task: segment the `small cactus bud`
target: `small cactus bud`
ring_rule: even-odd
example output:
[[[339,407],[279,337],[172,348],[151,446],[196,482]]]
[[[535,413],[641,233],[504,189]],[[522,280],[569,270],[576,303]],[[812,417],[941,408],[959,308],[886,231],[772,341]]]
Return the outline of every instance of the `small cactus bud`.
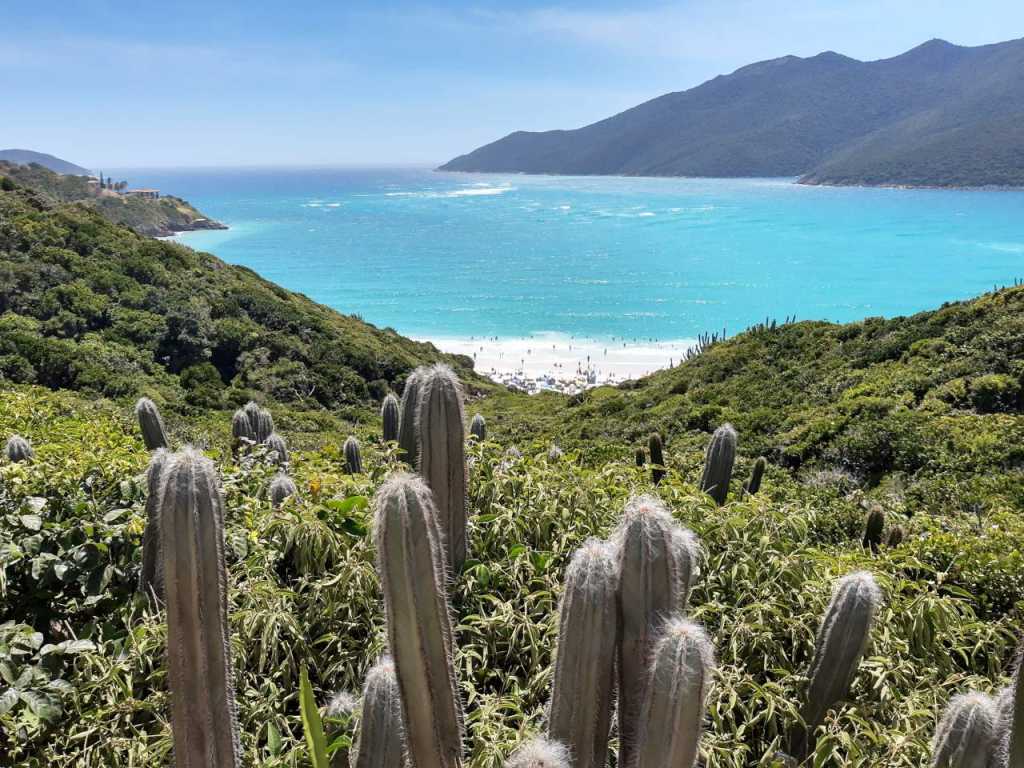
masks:
[[[486,423],[484,417],[478,413],[473,418],[470,427],[470,432],[477,440],[482,442],[486,440]]]
[[[660,484],[666,473],[664,462],[663,447],[661,436],[657,433],[652,433],[649,438],[648,445],[648,450],[652,467],[652,480],[655,486]]]
[[[268,495],[274,509],[280,508],[286,499],[293,496],[297,496],[297,487],[293,480],[283,471],[275,475],[268,487]]]
[[[763,456],[756,459],[751,469],[751,473],[744,489],[747,494],[752,495],[756,495],[760,489],[764,473],[768,464],[766,460]]]
[[[345,459],[346,474],[361,474],[363,471],[361,457],[361,451],[359,442],[355,437],[351,436],[346,439],[343,447],[343,451]]]
[[[889,529],[886,541],[887,547],[894,548],[900,546],[903,542],[906,535],[905,528],[901,525],[896,525]]]
[[[637,728],[653,643],[666,618],[685,609],[691,585],[698,568],[699,548],[695,535],[676,522],[659,498],[640,495],[627,503],[623,517],[612,538],[616,551],[619,576],[619,610],[622,623],[618,662],[619,684],[618,705],[620,748],[618,765],[631,766],[637,744]]]
[[[418,427],[416,419],[420,393],[420,378],[427,370],[427,366],[421,366],[413,371],[407,378],[404,387],[400,405],[399,444],[403,460],[411,467],[418,467],[418,452],[419,446]]]
[[[468,540],[467,499],[467,476],[462,398],[462,389],[456,376],[448,366],[438,364],[431,367],[419,377],[420,400],[416,416],[419,444],[417,469],[433,493],[438,514],[438,520],[445,548],[446,562],[456,572],[460,570],[466,557]]]
[[[167,607],[167,653],[175,766],[182,768],[239,768],[241,761],[227,615],[227,578],[224,555],[223,500],[214,464],[190,447],[169,457],[161,478],[160,505],[160,547]]]
[[[565,589],[561,604],[557,653],[555,658],[548,728],[548,738],[566,745],[573,756],[572,768],[604,768],[607,762],[614,684],[615,656],[618,642],[619,624],[617,598],[618,578],[614,551],[609,544],[591,538],[574,554],[565,574]]]
[[[156,449],[152,455],[147,471],[147,496],[145,504],[146,522],[143,535],[142,560],[138,583],[138,591],[148,596],[163,599],[163,584],[160,548],[160,518],[161,502],[160,497],[163,475],[171,455],[166,449]]]
[[[456,684],[450,619],[446,593],[446,569],[444,548],[432,492],[420,478],[406,473],[397,473],[389,478],[377,492],[375,500],[375,535],[378,569],[384,597],[390,650],[393,656],[401,696],[406,754],[413,768],[462,768],[462,705]]]
[[[275,431],[269,435],[265,441],[265,445],[267,449],[267,457],[270,462],[279,466],[287,465],[289,461],[289,453],[285,439]]]
[[[638,737],[634,767],[639,768],[690,768],[697,763],[706,699],[714,669],[714,653],[712,645],[702,627],[677,614],[667,620],[656,640],[645,687],[644,701],[639,720]]]
[[[346,691],[338,691],[332,697],[324,711],[324,727],[326,740],[329,745],[343,735],[351,735],[354,730],[354,714],[358,706],[358,700],[351,694]],[[338,749],[330,757],[330,768],[350,768],[349,750],[346,746]]]
[[[793,750],[798,758],[803,759],[813,751],[815,742],[814,732],[823,721],[827,711],[846,697],[868,642],[875,615],[882,601],[881,592],[870,572],[862,571],[850,574],[838,580],[818,633],[811,665],[805,703],[801,711],[804,727],[796,728],[793,735]]]
[[[557,742],[541,738],[536,738],[527,742],[517,749],[505,764],[505,768],[576,768],[576,764],[570,760],[568,751],[565,746]]]
[[[157,407],[153,401],[144,397],[138,400],[135,407],[135,411],[146,448],[150,451],[156,450],[161,448],[166,449],[170,447],[161,416]]]
[[[727,499],[737,447],[737,433],[731,424],[724,424],[715,430],[708,445],[705,457],[705,463],[700,485],[701,490],[711,496],[719,506],[724,505]]]
[[[863,538],[863,547],[870,548],[873,553],[877,554],[882,541],[885,524],[885,513],[881,506],[874,504],[867,514],[865,520],[865,530]]]
[[[384,442],[398,441],[399,437],[400,408],[398,400],[394,394],[389,393],[385,398],[382,404],[381,412],[383,435]]]
[[[367,674],[364,690],[360,723],[355,752],[355,768],[404,768],[403,753],[400,691],[393,661],[389,657],[383,657]]]
[[[34,451],[28,440],[19,435],[13,435],[6,441],[5,454],[9,461],[16,463],[29,461],[34,458]]]
[[[641,467],[645,466],[646,462],[646,455],[644,450],[642,447],[638,447],[635,452],[635,462],[637,467]]]
[[[970,693],[952,698],[938,725],[933,743],[933,768],[988,768],[992,766],[998,743],[997,729],[999,717],[997,704],[991,697],[978,693]]]

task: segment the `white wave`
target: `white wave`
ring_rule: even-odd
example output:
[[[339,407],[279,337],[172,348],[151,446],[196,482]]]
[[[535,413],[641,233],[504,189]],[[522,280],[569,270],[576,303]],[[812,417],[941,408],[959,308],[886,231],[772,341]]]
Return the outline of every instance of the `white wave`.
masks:
[[[328,203],[327,206],[329,208],[337,208],[341,206],[343,204],[339,203],[335,202],[336,203]]]
[[[429,199],[434,198],[453,198],[500,195],[517,189],[511,185],[495,186],[478,183],[464,188],[440,192],[432,190],[388,192],[384,195],[388,197],[404,197]]]

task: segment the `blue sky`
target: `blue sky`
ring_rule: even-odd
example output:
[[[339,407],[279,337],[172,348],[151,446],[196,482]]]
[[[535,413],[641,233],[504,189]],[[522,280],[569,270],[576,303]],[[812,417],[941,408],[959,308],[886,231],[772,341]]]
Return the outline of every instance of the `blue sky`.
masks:
[[[968,46],[1024,36],[1024,2],[1017,0],[716,0],[617,3],[564,0],[513,2],[360,2],[300,0],[289,2],[121,2],[117,0],[3,1],[0,5],[0,95],[0,147],[22,147],[51,152],[89,167],[437,163],[518,129],[570,128],[591,122],[668,91],[681,90],[754,61],[789,54],[805,56],[832,49],[864,60],[892,56],[935,36]]]

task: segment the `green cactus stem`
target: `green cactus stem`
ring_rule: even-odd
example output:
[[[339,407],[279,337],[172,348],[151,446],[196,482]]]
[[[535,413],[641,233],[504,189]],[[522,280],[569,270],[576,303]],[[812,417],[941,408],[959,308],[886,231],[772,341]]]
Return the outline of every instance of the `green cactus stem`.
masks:
[[[390,657],[385,656],[372,667],[367,675],[364,688],[360,723],[355,750],[354,768],[404,768],[403,756],[401,700],[394,664]]]
[[[1004,734],[1000,752],[999,768],[1024,768],[1024,664],[1022,650],[1018,648],[1012,681],[1009,686],[1002,691],[999,700],[1001,730]]]
[[[160,497],[160,550],[166,595],[168,675],[175,760],[176,768],[240,768],[241,760],[230,649],[227,610],[227,578],[224,553],[223,500],[214,464],[190,447],[168,458],[162,478]]]
[[[420,400],[416,416],[419,441],[417,470],[433,492],[438,514],[438,520],[445,548],[445,560],[456,573],[461,569],[467,554],[468,535],[467,504],[467,474],[461,385],[450,367],[439,364],[431,367],[419,377]]]
[[[240,452],[246,445],[256,443],[256,433],[250,421],[249,415],[245,409],[237,409],[232,416],[231,428],[232,432],[232,452],[236,459]]]
[[[427,366],[422,366],[414,370],[407,378],[403,391],[400,405],[399,446],[403,460],[414,468],[418,466],[419,437],[418,436],[417,413],[420,395],[420,378],[427,370]]]
[[[135,411],[146,448],[150,451],[161,449],[166,449],[170,447],[163,422],[158,409],[154,402],[148,398],[144,397],[138,400],[135,407]]]
[[[873,553],[877,554],[883,539],[883,534],[885,526],[885,513],[881,506],[877,505],[873,505],[865,517],[865,525],[862,545],[866,548],[870,548]]]
[[[34,451],[29,441],[23,437],[15,434],[7,440],[4,451],[8,460],[14,463],[26,462],[34,459]]]
[[[714,431],[706,451],[704,468],[700,484],[701,490],[711,496],[719,507],[724,505],[727,498],[735,459],[737,443],[737,433],[731,424],[724,424]]]
[[[650,457],[652,480],[654,485],[658,485],[666,475],[664,460],[663,443],[661,437],[658,433],[652,433],[649,438],[648,445],[648,450]]]
[[[635,462],[637,467],[641,468],[645,466],[646,462],[646,453],[642,447],[638,447],[635,452]]]
[[[268,495],[271,501],[272,506],[276,509],[280,508],[286,499],[297,495],[298,491],[296,483],[283,471],[276,474],[270,483],[268,489]]]
[[[445,589],[447,573],[443,541],[437,523],[438,515],[431,490],[418,476],[398,472],[389,478],[377,492],[375,500],[375,535],[378,570],[384,596],[389,644],[398,678],[407,758],[413,768],[462,768],[463,709],[455,678],[450,617]]]
[[[286,441],[280,434],[273,432],[266,438],[265,443],[267,451],[267,457],[270,462],[279,466],[284,466],[289,463],[290,457]]]
[[[631,766],[637,744],[637,729],[653,644],[659,630],[668,617],[685,609],[691,585],[699,565],[699,546],[695,535],[678,524],[660,499],[652,496],[639,496],[627,502],[623,518],[611,539],[616,551],[619,576],[619,609],[622,622],[618,656],[619,691],[618,706],[620,747],[618,765]]]
[[[399,437],[400,411],[399,401],[393,393],[389,393],[385,398],[382,404],[381,411],[383,438],[384,442],[398,441]]]
[[[635,761],[631,764],[637,768],[692,768],[697,762],[707,694],[714,670],[713,646],[702,628],[677,614],[666,621],[655,643],[646,683],[643,704],[640,716]]]
[[[792,752],[802,761],[814,750],[815,732],[831,708],[846,698],[869,639],[870,632],[876,613],[882,602],[882,594],[872,575],[865,571],[850,574],[838,580],[818,633],[809,674],[809,680],[805,702],[801,710],[803,725],[795,728],[792,738]]]
[[[475,436],[477,440],[482,442],[486,440],[486,421],[482,414],[476,413],[473,418],[470,425],[470,431],[471,435]]]
[[[906,533],[904,526],[899,524],[890,528],[886,538],[886,545],[892,549],[901,545],[905,539]]]
[[[361,450],[359,442],[354,436],[350,436],[346,440],[343,446],[343,451],[345,459],[346,474],[361,474],[363,470],[361,456]]]
[[[759,492],[767,465],[766,459],[763,456],[756,459],[751,469],[751,473],[744,487],[745,493],[749,495],[755,495]]]
[[[146,523],[143,534],[141,568],[138,581],[138,591],[148,596],[160,599],[164,597],[160,547],[160,518],[161,502],[160,495],[164,473],[171,455],[166,449],[157,449],[152,455],[147,470],[147,496],[145,504]]]
[[[358,701],[353,695],[346,691],[338,691],[332,697],[324,711],[323,715],[325,735],[328,746],[343,736],[348,736],[350,740],[354,730],[354,715],[358,705]],[[330,768],[350,768],[350,750],[346,745],[335,750],[330,757]]]
[[[989,696],[974,692],[954,697],[949,703],[938,725],[933,743],[933,768],[992,768],[995,764],[995,757],[998,746],[998,729],[999,714],[996,702]]]

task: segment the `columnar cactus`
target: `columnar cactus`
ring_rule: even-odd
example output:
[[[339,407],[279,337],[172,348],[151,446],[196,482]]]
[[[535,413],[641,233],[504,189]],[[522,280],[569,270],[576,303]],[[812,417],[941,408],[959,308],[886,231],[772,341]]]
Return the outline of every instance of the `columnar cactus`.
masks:
[[[34,451],[28,440],[19,435],[12,435],[7,441],[5,447],[5,454],[9,461],[16,463],[30,461],[34,456]]]
[[[417,469],[433,492],[438,514],[438,520],[445,548],[446,561],[456,572],[461,569],[467,553],[467,478],[462,397],[462,390],[457,378],[449,367],[435,364],[418,378],[420,398],[416,417],[419,442]]]
[[[570,760],[570,754],[564,745],[557,742],[541,738],[536,738],[527,742],[517,749],[505,764],[505,768],[575,768],[579,764],[574,760]]]
[[[886,545],[891,548],[898,547],[903,543],[906,533],[905,528],[901,525],[896,525],[891,527],[886,538]]]
[[[359,441],[353,436],[349,436],[346,440],[343,447],[343,451],[345,459],[345,466],[347,474],[361,474],[363,471],[361,457],[361,451]]]
[[[714,431],[706,451],[704,468],[700,484],[701,490],[711,496],[719,506],[725,505],[727,497],[736,453],[737,439],[737,433],[731,424],[724,424]]]
[[[356,698],[346,691],[338,691],[333,695],[324,712],[324,727],[326,739],[329,745],[343,735],[351,735],[354,726],[353,717],[358,703]],[[350,768],[349,748],[343,747],[338,749],[331,755],[330,768]]]
[[[641,496],[628,501],[622,520],[613,536],[619,575],[619,610],[622,623],[618,659],[619,688],[618,703],[620,747],[618,765],[630,766],[637,746],[637,728],[653,642],[664,621],[670,616],[685,609],[691,585],[698,568],[699,548],[695,535],[676,523],[663,503],[657,497]]]
[[[268,488],[268,495],[274,508],[279,508],[287,498],[297,495],[298,491],[295,482],[283,471],[275,475]]]
[[[870,548],[872,552],[877,554],[883,539],[883,533],[885,525],[885,513],[881,506],[873,505],[865,517],[865,527],[863,539],[863,547]]]
[[[642,447],[638,447],[635,452],[635,462],[637,467],[641,467],[645,466],[646,462],[646,455],[644,450]]]
[[[223,502],[214,464],[190,447],[167,458],[160,495],[160,551],[166,593],[167,617],[168,678],[171,695],[171,716],[176,768],[239,768],[241,762],[227,616],[227,579],[224,550]]]
[[[289,453],[285,439],[277,433],[273,432],[266,438],[265,443],[268,453],[268,457],[271,462],[280,466],[286,465],[289,461]]]
[[[438,515],[431,490],[420,478],[406,473],[396,473],[378,489],[375,501],[375,536],[378,569],[384,596],[389,644],[398,678],[407,758],[413,768],[462,768],[462,707],[456,684],[452,643],[452,632],[446,593],[446,567],[443,540],[437,523]]]
[[[420,384],[421,376],[428,370],[424,365],[413,371],[407,378],[404,387],[400,405],[399,444],[402,454],[402,458],[412,467],[417,467],[419,445],[417,415],[420,393]]]
[[[1000,728],[1004,735],[1000,751],[1001,760],[997,764],[1002,768],[1024,768],[1024,660],[1019,648],[1011,685],[1002,691],[999,699],[1000,715]]]
[[[658,433],[652,433],[649,438],[648,445],[648,451],[650,456],[652,480],[655,485],[659,485],[666,473],[664,466],[663,443],[661,437]]]
[[[390,657],[383,657],[367,674],[364,688],[360,723],[355,750],[354,768],[404,768],[403,753],[400,692],[393,662]]]
[[[272,415],[268,410],[261,407],[253,401],[249,401],[241,410],[249,424],[248,434],[238,434],[244,430],[239,423],[236,432],[235,421],[233,417],[233,432],[236,438],[245,437],[257,443],[264,443],[273,434],[275,429]]]
[[[702,628],[679,614],[666,621],[655,643],[640,716],[635,761],[630,764],[638,768],[692,768],[697,762],[706,698],[714,668],[713,646]]]
[[[849,574],[838,580],[818,633],[811,665],[805,703],[801,710],[802,726],[795,729],[792,739],[792,748],[798,758],[803,759],[814,749],[815,732],[829,710],[846,697],[868,642],[875,615],[882,601],[881,592],[870,572],[862,571]]]
[[[240,450],[247,442],[253,443],[257,443],[255,430],[250,420],[249,415],[245,409],[237,409],[233,415],[231,424],[232,434],[232,451],[236,458]]]
[[[760,489],[764,473],[768,464],[766,460],[763,456],[756,459],[751,469],[751,474],[744,487],[745,492],[750,495],[754,495],[758,493]]]
[[[566,745],[573,757],[572,768],[602,768],[606,765],[614,686],[615,655],[618,642],[617,570],[614,549],[604,542],[591,538],[574,555],[565,573],[565,589],[560,608],[558,647],[555,659],[548,727],[549,738]]]
[[[138,400],[135,407],[135,411],[146,448],[150,451],[170,448],[169,441],[166,434],[163,422],[158,409],[154,402],[148,398],[144,397]]]
[[[385,398],[382,404],[381,412],[383,436],[384,442],[398,441],[399,437],[399,425],[400,421],[399,406],[399,401],[393,393],[389,393]]]
[[[947,707],[938,725],[933,743],[933,768],[989,768],[993,766],[998,744],[997,728],[999,715],[995,701],[987,695],[974,692],[954,697]]]
[[[486,423],[483,415],[477,413],[472,419],[470,427],[470,432],[478,440],[482,442],[486,440]]]
[[[163,599],[162,569],[160,563],[160,519],[161,501],[160,496],[164,472],[171,454],[164,449],[157,449],[153,454],[147,469],[147,496],[145,504],[146,522],[143,535],[141,568],[138,583],[138,592]]]

